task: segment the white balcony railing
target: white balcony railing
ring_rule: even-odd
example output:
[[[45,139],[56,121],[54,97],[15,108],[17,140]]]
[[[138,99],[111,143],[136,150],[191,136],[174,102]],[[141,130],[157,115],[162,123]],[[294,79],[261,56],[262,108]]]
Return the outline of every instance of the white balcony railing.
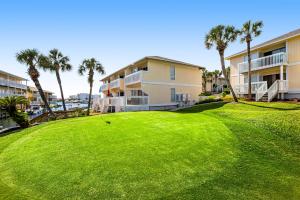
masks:
[[[6,79],[0,78],[0,85],[5,86],[16,88],[25,89],[27,89],[27,86],[21,83],[15,82],[16,81],[11,81]]]
[[[235,88],[236,93],[239,94],[247,94],[248,92],[248,84],[240,84],[242,85],[237,85]],[[259,88],[263,85],[267,85],[267,82],[265,81],[261,81],[263,82],[252,82],[251,85],[251,90],[252,94],[255,94]]]
[[[108,83],[104,83],[104,84],[100,86],[100,92],[108,90]]]
[[[125,77],[125,85],[128,85],[141,82],[143,77],[143,71],[138,71],[136,72],[135,72],[126,76]]]
[[[119,88],[121,83],[121,79],[120,78],[113,81],[110,82],[110,86],[111,90],[113,88]]]
[[[273,67],[287,64],[287,55],[285,52],[281,52],[281,53],[274,54],[269,56],[263,57],[257,59],[253,59],[251,62],[251,71],[253,71],[261,69]],[[241,63],[238,64],[239,72],[242,73],[248,72],[248,61]]]
[[[13,96],[24,96],[25,98],[26,94],[24,93],[20,93],[6,92],[0,92],[0,97]]]

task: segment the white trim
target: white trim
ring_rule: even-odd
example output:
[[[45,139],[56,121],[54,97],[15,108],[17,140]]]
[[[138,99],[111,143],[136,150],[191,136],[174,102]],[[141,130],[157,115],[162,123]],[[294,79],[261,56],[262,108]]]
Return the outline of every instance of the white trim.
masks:
[[[193,84],[177,83],[161,82],[157,81],[159,82],[153,81],[142,81],[142,84],[146,84],[161,85],[165,85],[174,86],[178,86],[193,87],[202,87],[202,85],[200,84]]]
[[[294,94],[295,93],[300,93],[300,89],[290,89],[289,88],[288,93]]]
[[[259,44],[255,46],[259,46],[250,50],[252,51],[250,52],[257,50],[257,51],[262,48],[273,45],[274,44],[279,43],[283,41],[286,41],[292,38],[299,36],[300,34],[297,34],[286,38],[284,38],[280,40],[275,41],[271,43],[269,43],[265,45],[260,46]],[[225,58],[225,60],[230,60],[230,59],[241,55],[247,53],[247,50],[243,50],[242,52],[234,54]]]
[[[300,61],[296,61],[298,62],[290,63],[288,65],[289,67],[297,65],[300,65]]]
[[[178,105],[178,103],[166,103],[162,104],[149,104],[149,106],[171,106]]]

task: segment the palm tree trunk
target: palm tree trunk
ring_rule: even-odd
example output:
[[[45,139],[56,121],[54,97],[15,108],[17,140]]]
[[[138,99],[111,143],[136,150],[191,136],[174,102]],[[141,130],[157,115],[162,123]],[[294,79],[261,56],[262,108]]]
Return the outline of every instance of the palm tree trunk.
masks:
[[[60,71],[56,70],[56,75],[60,90],[62,100],[63,108],[65,112],[67,111],[66,108],[64,96],[63,92],[62,85],[59,72]]]
[[[36,88],[37,88],[42,99],[44,103],[46,108],[52,117],[55,118],[55,115],[51,109],[47,100],[40,84],[38,79],[32,78],[32,79],[35,84]]]
[[[90,90],[89,95],[88,106],[87,115],[91,114],[90,113],[91,100],[92,92],[93,83],[91,80],[90,85]]]
[[[251,100],[252,99],[251,84],[251,60],[250,45],[250,41],[247,41],[247,46],[248,62],[248,100]]]
[[[238,100],[233,89],[226,73],[225,63],[224,58],[224,52],[221,52],[219,51],[220,58],[222,70],[226,83],[228,86],[231,92],[235,102],[238,102]]]

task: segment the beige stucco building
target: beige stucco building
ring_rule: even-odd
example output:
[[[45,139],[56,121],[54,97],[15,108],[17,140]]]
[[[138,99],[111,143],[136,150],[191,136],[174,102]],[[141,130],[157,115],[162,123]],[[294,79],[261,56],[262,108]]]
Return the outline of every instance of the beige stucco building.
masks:
[[[27,91],[27,79],[23,78],[24,77],[17,76],[13,74],[0,70],[0,97],[11,96],[13,95],[18,96],[24,96],[25,98]]]
[[[300,98],[300,29],[288,33],[281,36],[252,47],[251,50],[252,64],[251,68],[252,74],[252,95],[255,96],[256,101],[259,101],[263,99],[270,101],[274,99],[285,99]],[[245,49],[244,51],[237,53],[226,58],[226,59],[230,61],[231,73],[230,81],[234,89],[239,96],[243,96],[247,94],[248,90],[248,72],[247,53]]]
[[[103,84],[100,88],[103,98],[94,101],[94,109],[104,112],[112,112],[138,110],[156,110],[169,109],[181,106],[195,104],[198,100],[198,96],[202,91],[202,71],[204,68],[200,66],[161,57],[155,56],[150,56],[141,59],[121,69],[102,79]]]

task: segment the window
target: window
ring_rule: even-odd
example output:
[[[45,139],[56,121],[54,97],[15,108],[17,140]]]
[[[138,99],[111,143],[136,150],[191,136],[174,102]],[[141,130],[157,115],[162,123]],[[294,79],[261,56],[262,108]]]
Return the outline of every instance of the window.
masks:
[[[175,88],[171,88],[171,102],[175,102],[176,100],[176,92]]]
[[[171,64],[170,69],[170,80],[175,80],[175,66],[172,66]]]

